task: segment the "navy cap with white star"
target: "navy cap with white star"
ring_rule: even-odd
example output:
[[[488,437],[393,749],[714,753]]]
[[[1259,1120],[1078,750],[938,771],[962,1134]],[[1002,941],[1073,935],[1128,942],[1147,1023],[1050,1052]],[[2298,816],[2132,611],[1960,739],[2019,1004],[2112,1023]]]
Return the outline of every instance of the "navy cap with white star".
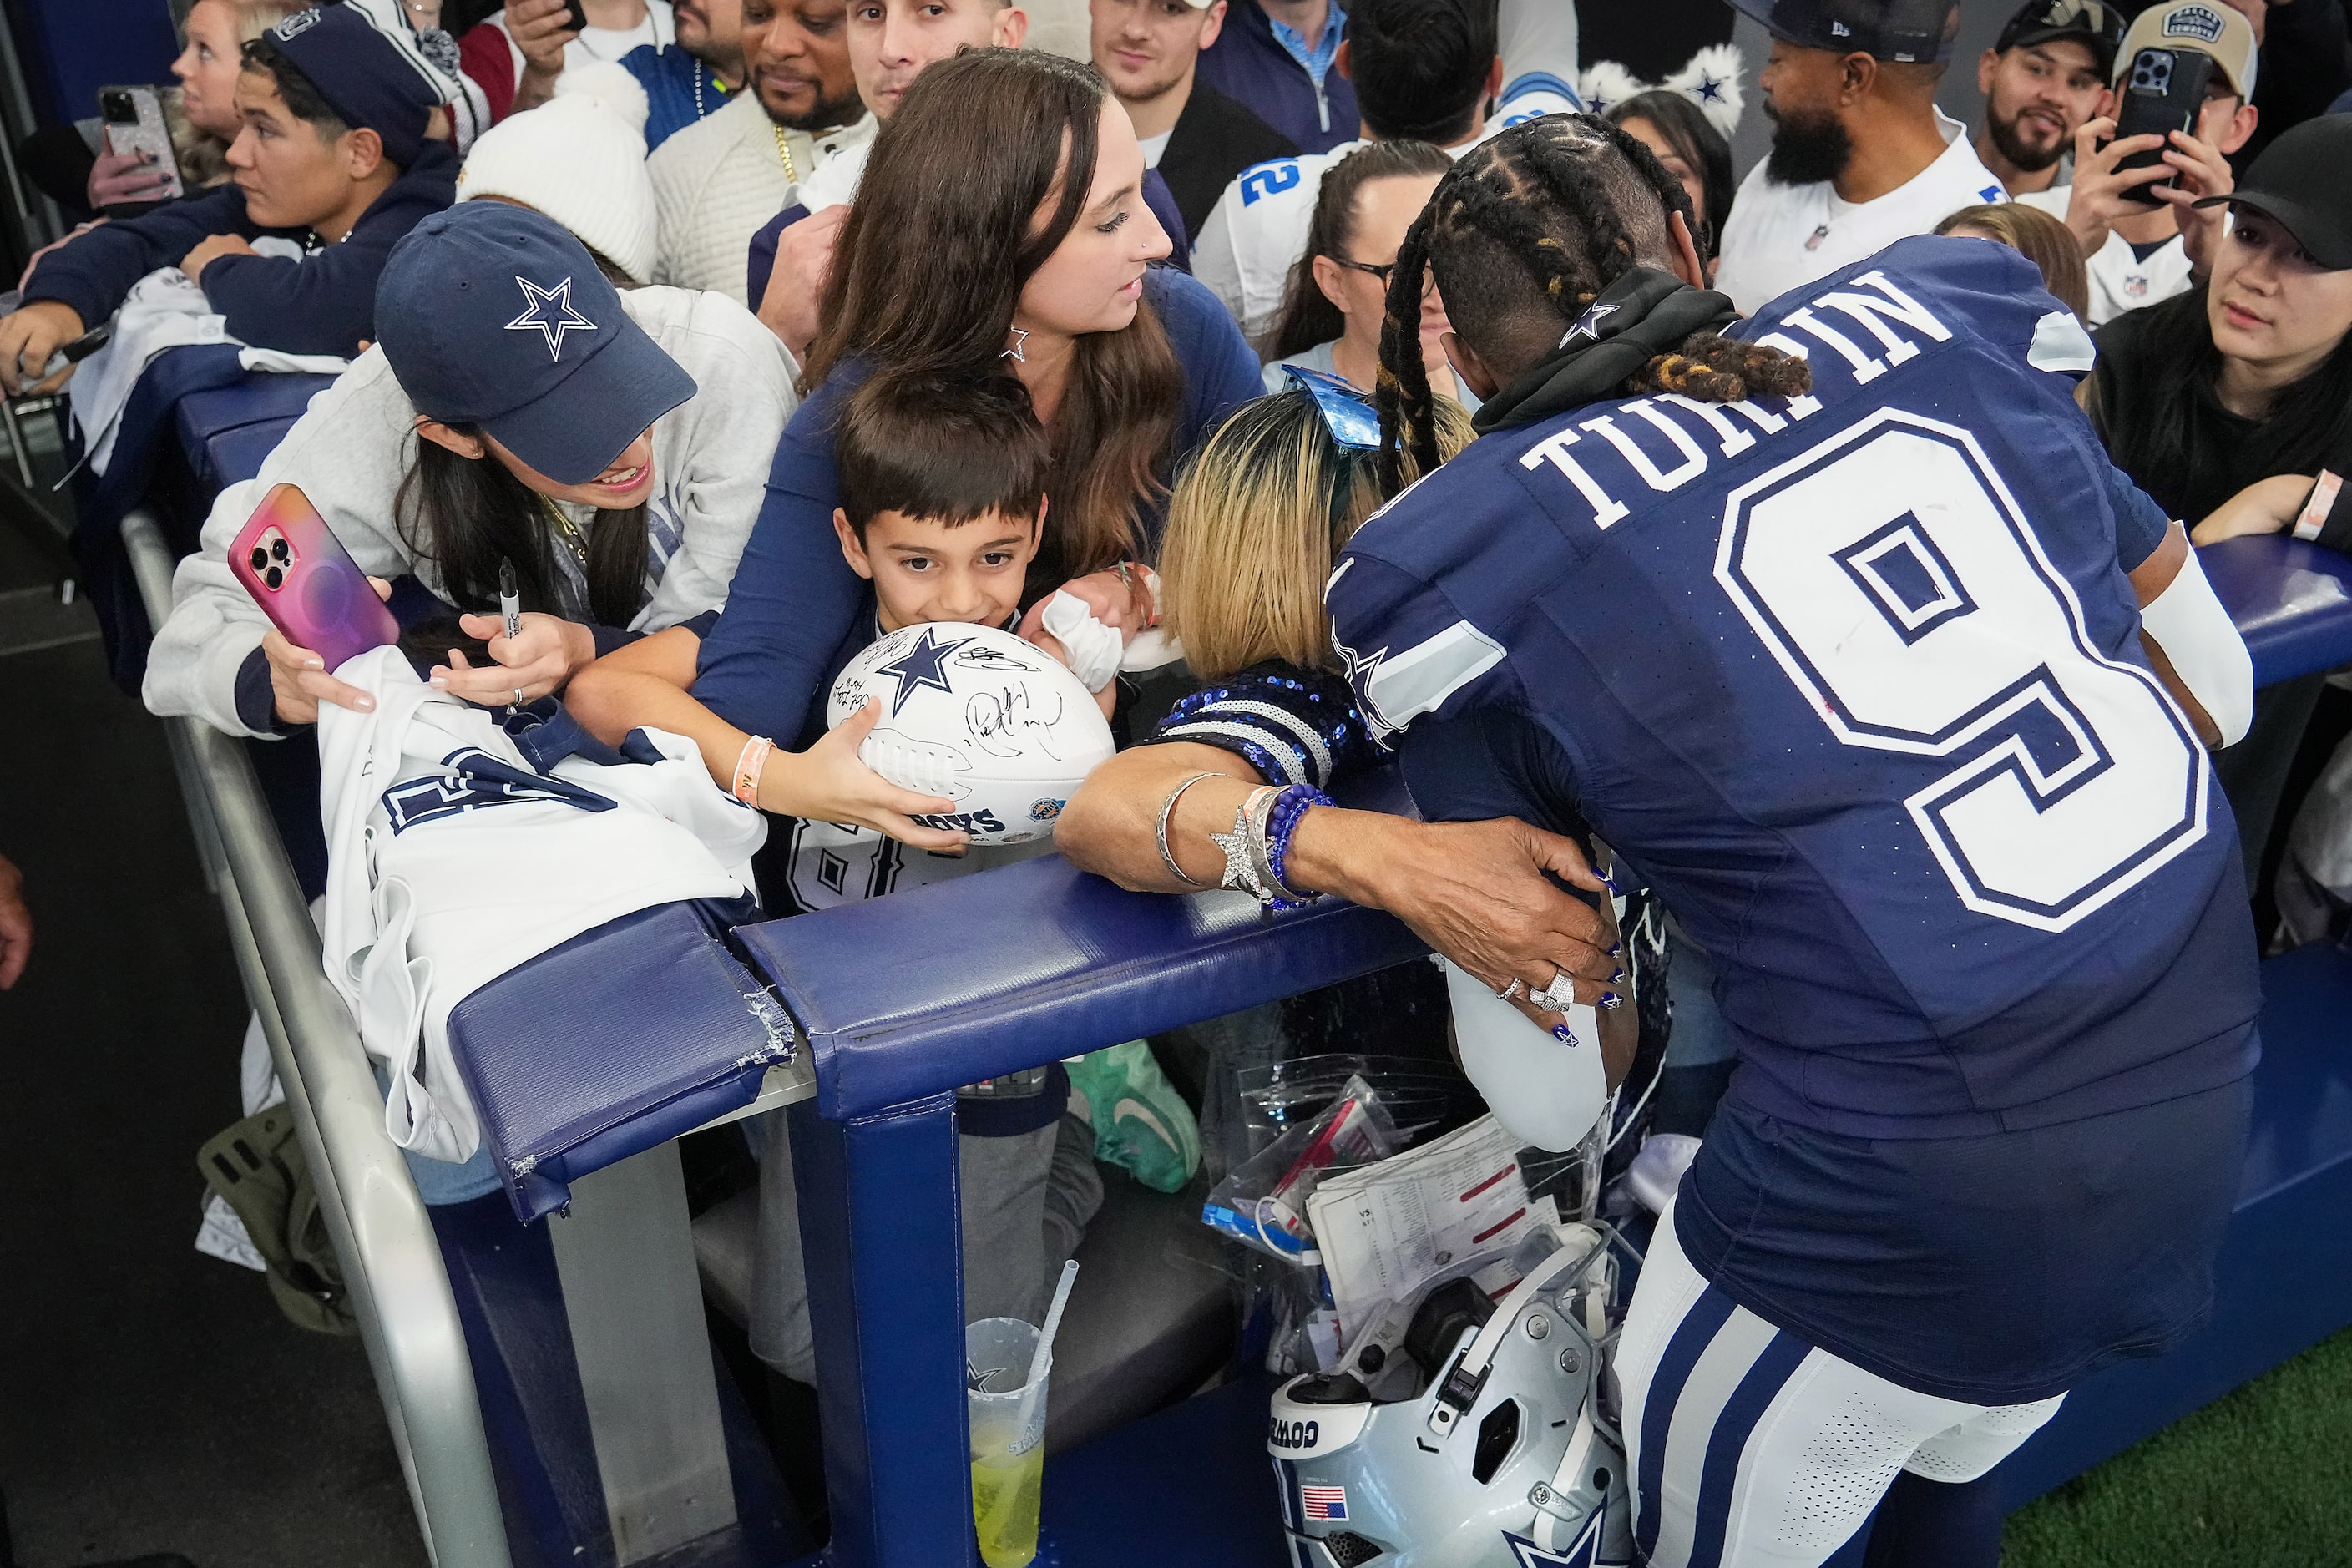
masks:
[[[485,199],[427,216],[394,247],[379,282],[375,315],[381,347],[416,411],[446,425],[479,426],[536,471],[563,484],[587,483],[613,464],[657,418],[696,395],[694,379],[634,322],[583,245],[553,219],[529,208]]]

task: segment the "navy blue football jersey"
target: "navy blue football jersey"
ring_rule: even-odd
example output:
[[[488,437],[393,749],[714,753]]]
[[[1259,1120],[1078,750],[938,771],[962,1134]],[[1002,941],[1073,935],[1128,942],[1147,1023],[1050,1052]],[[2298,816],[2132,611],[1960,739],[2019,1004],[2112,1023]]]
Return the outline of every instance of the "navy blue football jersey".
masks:
[[[1808,358],[1812,395],[1717,406],[1666,395],[1603,402],[1483,438],[1375,515],[1344,551],[1327,592],[1336,637],[1369,725],[1402,752],[1417,801],[1433,818],[1517,813],[1571,832],[1588,824],[1644,877],[1719,965],[1718,1001],[1742,1038],[1738,1094],[1762,1110],[1818,1129],[1864,1136],[1944,1137],[2063,1121],[2228,1083],[2252,1068],[2259,981],[2232,818],[2193,729],[2147,665],[2124,563],[2145,556],[2164,520],[2114,468],[2071,397],[2092,345],[2021,255],[1988,241],[1917,237],[1782,298],[1734,331]]]

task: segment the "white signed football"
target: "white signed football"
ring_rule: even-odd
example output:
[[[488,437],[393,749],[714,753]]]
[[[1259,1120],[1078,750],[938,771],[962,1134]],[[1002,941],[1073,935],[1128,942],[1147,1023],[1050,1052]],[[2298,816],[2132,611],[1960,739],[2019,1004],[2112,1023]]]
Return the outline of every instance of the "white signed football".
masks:
[[[975,625],[928,622],[884,636],[854,658],[835,683],[828,704],[827,726],[836,726],[871,698],[880,700],[879,721],[861,747],[860,757],[877,773],[902,787],[953,799],[953,812],[916,818],[928,826],[968,831],[975,844],[1013,845],[1049,836],[1070,795],[1091,770],[1114,753],[1112,733],[1093,696],[1066,667],[1011,632]]]

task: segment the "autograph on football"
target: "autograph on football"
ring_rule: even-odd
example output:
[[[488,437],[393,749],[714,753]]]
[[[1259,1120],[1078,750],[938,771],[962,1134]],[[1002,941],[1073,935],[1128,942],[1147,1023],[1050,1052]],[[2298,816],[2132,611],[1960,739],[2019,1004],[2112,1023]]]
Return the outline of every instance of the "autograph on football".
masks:
[[[998,758],[1016,758],[1025,753],[1024,738],[1033,741],[1037,750],[1056,762],[1063,760],[1051,742],[1052,728],[1061,721],[1064,700],[1058,692],[1052,694],[1053,711],[1047,715],[1040,705],[1034,709],[1026,688],[1008,685],[996,691],[976,693],[968,700],[965,717],[969,734],[982,750]]]

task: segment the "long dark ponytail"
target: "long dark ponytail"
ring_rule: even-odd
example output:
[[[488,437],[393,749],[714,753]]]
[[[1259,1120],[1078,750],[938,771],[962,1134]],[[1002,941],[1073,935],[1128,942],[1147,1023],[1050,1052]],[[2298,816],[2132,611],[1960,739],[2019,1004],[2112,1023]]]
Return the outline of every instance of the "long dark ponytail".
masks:
[[[415,434],[416,452],[394,500],[395,521],[404,543],[418,558],[432,561],[442,580],[444,595],[461,611],[486,612],[497,609],[499,571],[502,559],[514,563],[523,609],[567,614],[556,550],[571,548],[558,534],[550,501],[528,488],[491,454],[473,460]],[[585,532],[587,613],[598,624],[625,627],[647,600],[645,581],[650,552],[644,503],[624,510],[601,510]],[[455,432],[480,440],[479,427],[453,425]]]
[[[1333,165],[1323,179],[1310,222],[1306,247],[1287,277],[1282,306],[1267,343],[1268,360],[1286,359],[1344,335],[1346,317],[1326,294],[1315,277],[1314,261],[1318,256],[1349,260],[1358,226],[1358,196],[1363,186],[1381,178],[1447,174],[1453,166],[1451,158],[1440,148],[1426,142],[1407,140],[1369,142]]]
[[[1408,468],[1426,474],[1438,465],[1433,400],[1420,344],[1420,305],[1433,264],[1456,332],[1499,374],[1516,374],[1511,343],[1538,341],[1529,326],[1541,323],[1546,348],[1612,282],[1664,247],[1667,215],[1692,218],[1687,195],[1642,142],[1603,119],[1560,113],[1528,121],[1484,144],[1455,164],[1406,236],[1391,279],[1382,329],[1376,402],[1382,424],[1381,482],[1390,494],[1402,488]],[[1624,383],[1626,393],[1671,392],[1708,402],[1734,402],[1752,395],[1796,395],[1811,389],[1810,372],[1801,358],[1699,331],[1649,362]]]

